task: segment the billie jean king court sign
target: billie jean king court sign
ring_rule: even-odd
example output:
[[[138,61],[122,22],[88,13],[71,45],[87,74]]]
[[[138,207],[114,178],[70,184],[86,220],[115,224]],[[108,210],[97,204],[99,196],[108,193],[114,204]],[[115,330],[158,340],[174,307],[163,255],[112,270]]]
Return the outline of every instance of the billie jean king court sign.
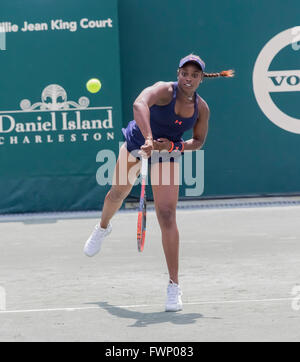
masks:
[[[31,23],[27,21],[23,22],[22,26],[13,23],[9,21],[1,22],[0,25],[0,32],[15,33],[19,31],[25,32],[42,31],[46,31],[50,30],[54,31],[59,30],[68,30],[72,32],[76,32],[80,28],[84,29],[105,28],[113,28],[113,20],[110,18],[98,20],[91,20],[87,18],[82,18],[79,22],[75,21],[65,21],[62,19],[52,19],[48,22],[36,23]]]
[[[112,112],[112,106],[102,107],[88,107],[90,102],[87,97],[80,97],[77,102],[67,100],[67,94],[64,88],[55,84],[53,84],[46,87],[43,91],[41,97],[41,102],[37,102],[33,104],[27,99],[22,100],[20,103],[21,110],[11,111],[0,111],[0,146],[6,145],[27,144],[35,144],[59,142],[74,142],[81,141],[85,142],[90,140],[99,141],[104,137],[107,142],[114,139]],[[81,112],[96,111],[98,117],[99,111],[103,113],[102,119],[82,119]],[[15,120],[20,118],[20,113],[26,120]]]
[[[286,30],[278,34],[269,41],[262,49],[256,61],[253,72],[253,88],[256,99],[262,111],[269,119],[272,122],[279,127],[290,132],[300,134],[300,118],[295,118],[288,115],[281,111],[273,101],[270,95],[270,92],[291,92],[300,91],[300,69],[277,71],[269,71],[269,66],[277,54],[284,48],[290,44],[293,50],[299,52],[299,61],[300,59],[300,47],[298,43],[300,40],[300,27],[295,27]]]

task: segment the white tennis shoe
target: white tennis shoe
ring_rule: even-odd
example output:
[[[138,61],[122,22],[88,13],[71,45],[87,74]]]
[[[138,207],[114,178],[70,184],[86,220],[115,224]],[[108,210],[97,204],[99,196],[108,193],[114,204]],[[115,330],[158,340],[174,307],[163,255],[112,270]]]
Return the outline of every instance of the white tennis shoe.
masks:
[[[170,281],[167,290],[167,297],[165,309],[166,312],[175,312],[180,311],[183,309],[182,298],[181,300],[182,292],[180,286],[172,281]]]
[[[91,257],[95,255],[100,251],[104,238],[110,234],[112,230],[112,226],[110,222],[106,229],[100,227],[99,223],[95,226],[94,230],[84,246],[84,252],[87,256]]]

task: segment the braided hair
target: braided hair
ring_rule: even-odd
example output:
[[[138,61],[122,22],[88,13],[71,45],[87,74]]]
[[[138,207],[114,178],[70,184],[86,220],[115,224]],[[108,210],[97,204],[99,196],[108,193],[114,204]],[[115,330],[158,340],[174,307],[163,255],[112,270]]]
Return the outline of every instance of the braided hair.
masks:
[[[234,75],[234,70],[225,70],[227,71],[222,71],[218,73],[207,73],[203,72],[203,76],[206,77],[210,78],[221,77],[233,77]]]
[[[234,70],[225,70],[220,72],[214,73],[209,73],[203,72],[203,77],[211,78],[222,77],[234,77]],[[198,56],[192,53],[187,56],[192,56],[197,58],[202,62],[203,62],[205,66],[205,62]]]

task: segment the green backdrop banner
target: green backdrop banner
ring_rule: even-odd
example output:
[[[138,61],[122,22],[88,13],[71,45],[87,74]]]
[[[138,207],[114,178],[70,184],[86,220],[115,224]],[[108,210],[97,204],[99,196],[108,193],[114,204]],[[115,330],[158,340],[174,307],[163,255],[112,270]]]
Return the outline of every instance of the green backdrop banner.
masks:
[[[0,213],[99,209],[109,185],[98,185],[96,175],[99,165],[96,160],[99,151],[109,149],[117,153],[121,136],[121,107],[119,50],[117,0],[96,1],[88,0],[82,2],[52,0],[48,1],[30,0],[14,0],[0,4],[0,26],[5,33],[4,50],[0,50],[0,70],[1,86],[0,109]],[[103,88],[97,93],[89,93],[86,88],[86,82],[92,78],[99,78]]]

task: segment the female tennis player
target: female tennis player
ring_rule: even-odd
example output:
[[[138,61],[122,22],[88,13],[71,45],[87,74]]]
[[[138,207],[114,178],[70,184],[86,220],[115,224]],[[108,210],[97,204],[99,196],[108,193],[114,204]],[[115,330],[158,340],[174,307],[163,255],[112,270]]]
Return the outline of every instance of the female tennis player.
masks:
[[[183,151],[189,151],[198,150],[203,146],[208,132],[209,108],[207,103],[195,92],[205,77],[211,78],[218,77],[233,77],[233,71],[223,71],[219,73],[205,73],[205,64],[199,56],[191,54],[180,60],[179,67],[177,71],[177,82],[159,82],[143,90],[133,104],[134,118],[123,131],[126,141],[121,148],[115,170],[113,184],[105,199],[100,222],[96,227],[84,246],[84,253],[88,256],[93,256],[99,252],[104,238],[109,235],[112,229],[110,220],[119,209],[130,192],[138,174],[137,172],[139,161],[137,152],[148,158],[151,165],[151,179],[155,208],[162,235],[162,242],[169,275],[169,282],[167,290],[166,311],[177,311],[182,310],[181,291],[178,280],[179,258],[179,234],[176,222],[176,208],[179,190],[179,159]],[[186,141],[182,139],[183,133],[189,129],[193,130],[192,138]],[[163,166],[168,162],[168,167]]]

